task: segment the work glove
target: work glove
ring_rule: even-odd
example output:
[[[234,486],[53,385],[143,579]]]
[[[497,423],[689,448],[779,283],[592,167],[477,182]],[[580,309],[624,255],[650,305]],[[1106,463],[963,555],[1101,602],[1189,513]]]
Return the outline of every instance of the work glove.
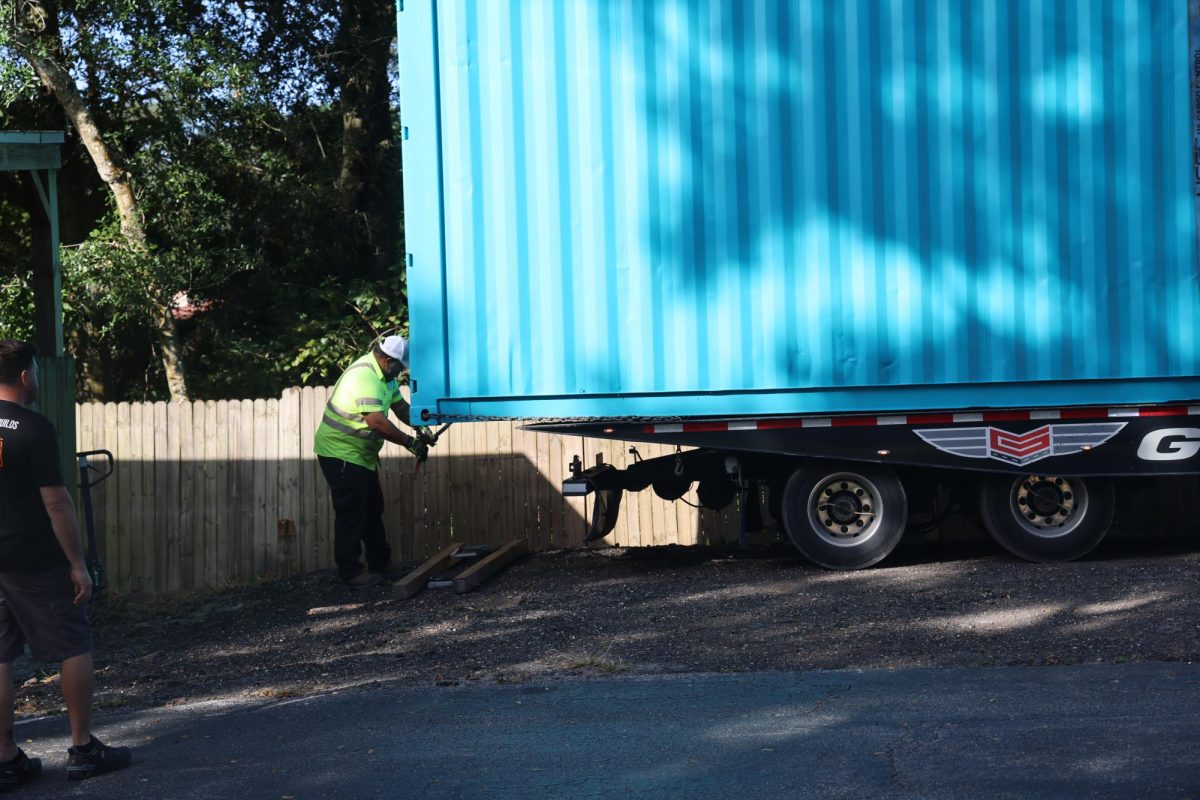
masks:
[[[413,443],[406,448],[419,462],[423,462],[428,458],[429,448],[429,444],[419,436],[414,439]]]
[[[428,447],[432,447],[437,444],[439,437],[430,427],[421,426],[416,429],[418,440],[424,442]]]

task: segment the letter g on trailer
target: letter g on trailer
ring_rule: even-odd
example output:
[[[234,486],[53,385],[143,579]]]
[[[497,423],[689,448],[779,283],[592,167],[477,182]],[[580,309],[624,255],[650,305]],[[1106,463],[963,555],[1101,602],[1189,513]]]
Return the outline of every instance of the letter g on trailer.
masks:
[[[757,518],[757,487],[766,487],[770,510],[800,553],[828,569],[855,569],[869,566],[888,556],[906,529],[937,521],[955,500],[976,508],[988,533],[1009,552],[1031,561],[1063,561],[1080,557],[1096,546],[1110,529],[1115,509],[1114,479],[1195,474],[1200,468],[1200,406],[1161,405],[1144,407],[987,410],[893,415],[793,416],[696,420],[546,423],[530,425],[532,431],[691,447],[668,456],[638,461],[624,470],[602,463],[584,469],[577,456],[562,491],[568,495],[597,494],[587,538],[600,538],[615,527],[622,492],[649,489],[669,501],[681,497],[696,483],[700,505],[719,510],[741,497],[743,530]]]

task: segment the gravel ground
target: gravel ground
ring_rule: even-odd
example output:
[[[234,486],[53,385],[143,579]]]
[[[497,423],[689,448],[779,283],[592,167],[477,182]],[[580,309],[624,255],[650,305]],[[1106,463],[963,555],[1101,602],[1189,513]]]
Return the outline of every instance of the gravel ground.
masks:
[[[151,601],[107,599],[96,608],[98,708],[135,708],[234,696],[290,697],[361,684],[452,685],[468,681],[502,683],[628,673],[748,671],[1196,660],[1200,655],[1200,547],[1194,542],[1108,541],[1085,561],[1050,565],[1020,563],[985,542],[903,545],[879,567],[859,572],[826,572],[803,561],[783,544],[745,553],[733,548],[677,547],[559,551],[524,558],[468,595],[434,588],[404,602],[388,584],[354,592],[337,585],[331,572],[320,572],[246,589]],[[17,661],[19,715],[61,712],[55,665]]]

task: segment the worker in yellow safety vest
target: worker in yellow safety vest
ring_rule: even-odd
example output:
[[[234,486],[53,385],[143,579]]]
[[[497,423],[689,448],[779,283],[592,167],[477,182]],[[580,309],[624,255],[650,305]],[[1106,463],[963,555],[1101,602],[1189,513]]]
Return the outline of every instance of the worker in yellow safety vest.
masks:
[[[314,450],[332,495],[335,518],[334,555],[340,581],[351,588],[363,588],[403,574],[404,568],[393,561],[382,517],[384,504],[377,468],[384,440],[407,448],[423,461],[435,438],[424,428],[414,428],[416,436],[405,433],[387,417],[389,409],[407,424],[410,411],[409,403],[402,398],[397,378],[408,362],[408,343],[402,336],[389,336],[372,346],[372,350],[348,366],[337,382],[315,434]],[[365,546],[367,567],[360,560]]]

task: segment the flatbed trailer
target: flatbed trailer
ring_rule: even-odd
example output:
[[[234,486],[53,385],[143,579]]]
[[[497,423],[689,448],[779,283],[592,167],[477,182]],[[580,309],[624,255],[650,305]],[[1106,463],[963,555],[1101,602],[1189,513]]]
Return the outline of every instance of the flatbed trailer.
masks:
[[[1120,478],[1196,474],[1200,449],[1200,409],[1200,405],[1105,408],[1019,409],[870,416],[782,417],[673,421],[539,423],[527,427],[540,432],[680,446],[678,454],[641,461],[622,471],[606,464],[584,469],[578,461],[563,491],[576,496],[597,493],[588,538],[600,538],[614,527],[623,492],[651,489],[666,499],[678,499],[697,484],[700,504],[719,511],[738,499],[743,505],[757,503],[759,485],[766,485],[773,518],[781,520],[792,543],[808,558],[828,568],[862,568],[885,558],[910,524],[910,497],[933,518],[951,501],[967,500],[994,539],[1012,554],[1033,561],[1071,560],[1087,553],[1101,541],[1111,526]],[[742,513],[743,525],[760,515]]]

